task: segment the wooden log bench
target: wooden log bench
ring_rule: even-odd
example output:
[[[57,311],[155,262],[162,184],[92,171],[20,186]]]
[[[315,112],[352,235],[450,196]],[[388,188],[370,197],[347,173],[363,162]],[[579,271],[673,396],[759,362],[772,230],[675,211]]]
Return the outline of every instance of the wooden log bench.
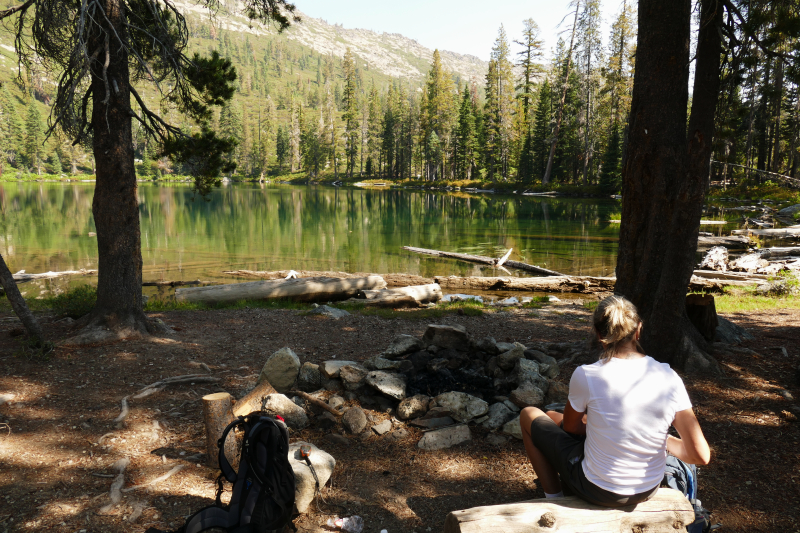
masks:
[[[451,512],[446,519],[443,533],[637,533],[678,533],[686,531],[686,525],[694,522],[694,512],[690,503],[680,492],[662,487],[653,498],[637,505],[614,509],[592,505],[576,497],[541,499],[518,503],[480,507]]]

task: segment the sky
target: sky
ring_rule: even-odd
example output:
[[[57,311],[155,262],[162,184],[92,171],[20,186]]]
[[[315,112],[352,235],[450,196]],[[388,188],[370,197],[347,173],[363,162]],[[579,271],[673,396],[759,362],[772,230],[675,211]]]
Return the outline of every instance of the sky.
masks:
[[[501,24],[503,24],[510,41],[520,40],[523,19],[533,18],[540,27],[545,45],[546,56],[550,57],[560,33],[571,26],[572,21],[563,19],[570,12],[567,0],[496,0],[492,2],[468,0],[293,0],[298,9],[309,16],[326,20],[330,24],[341,24],[346,28],[370,29],[377,32],[398,33],[416,40],[423,46],[476,56],[487,61]],[[604,23],[603,40],[607,43],[611,21],[620,9],[621,0],[601,0]]]

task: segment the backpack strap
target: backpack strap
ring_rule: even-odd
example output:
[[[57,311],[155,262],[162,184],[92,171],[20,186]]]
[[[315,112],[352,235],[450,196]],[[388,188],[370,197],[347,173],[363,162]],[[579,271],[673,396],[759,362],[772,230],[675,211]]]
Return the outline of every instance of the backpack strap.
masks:
[[[227,425],[217,443],[219,451],[218,454],[218,460],[222,474],[229,482],[234,483],[237,478],[237,472],[232,467],[225,454],[224,448],[224,444],[230,431],[236,427],[245,423],[245,417],[238,417]]]

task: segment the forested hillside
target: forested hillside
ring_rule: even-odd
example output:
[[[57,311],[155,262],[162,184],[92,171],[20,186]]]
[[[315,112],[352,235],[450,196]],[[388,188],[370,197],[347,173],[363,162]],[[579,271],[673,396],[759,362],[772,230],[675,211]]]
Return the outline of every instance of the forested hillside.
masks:
[[[307,16],[282,35],[268,27],[249,26],[244,19],[224,11],[213,18],[190,1],[178,2],[186,16],[192,50],[205,54],[216,51],[233,62],[238,74],[238,93],[230,104],[218,111],[215,128],[239,143],[231,158],[237,163],[236,178],[258,178],[290,172],[314,177],[513,182],[525,186],[553,183],[597,186],[606,193],[618,190],[631,97],[636,41],[636,14],[633,0],[623,0],[618,13],[601,13],[599,0],[573,2],[558,43],[552,54],[544,49],[535,19],[522,20],[517,28],[500,28],[488,62],[450,52],[433,52],[402,36],[341,28]],[[759,43],[750,38],[737,56],[725,56],[724,92],[718,113],[713,173],[731,179],[773,176],[753,169],[796,177],[799,163],[800,105],[797,64],[789,59],[799,46],[780,29],[781,12],[792,5],[755,3],[741,15],[765,37]],[[0,34],[0,113],[0,162],[7,176],[92,172],[92,158],[86,150],[54,136],[42,145],[55,84],[36,64],[23,73],[24,83],[13,81],[17,62],[9,32]],[[157,156],[158,146],[149,146],[141,130],[133,139],[142,177],[182,174],[182,169]],[[167,119],[190,131],[192,124],[166,102],[156,106]],[[146,103],[157,97],[154,86],[142,83]],[[602,35],[602,17],[612,20],[610,34]],[[764,52],[765,45],[785,51],[785,55]]]

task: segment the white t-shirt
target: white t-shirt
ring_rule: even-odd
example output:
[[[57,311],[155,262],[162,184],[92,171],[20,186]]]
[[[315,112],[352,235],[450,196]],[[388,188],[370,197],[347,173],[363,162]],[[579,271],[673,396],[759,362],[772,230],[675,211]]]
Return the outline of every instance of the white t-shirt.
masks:
[[[576,411],[587,413],[586,439],[582,466],[587,479],[598,487],[620,495],[632,495],[650,490],[662,481],[665,469],[668,430],[674,420],[676,413],[692,406],[682,380],[669,366],[648,356],[637,359],[625,359],[613,358],[606,363],[598,362],[577,367],[570,381],[569,402]]]

